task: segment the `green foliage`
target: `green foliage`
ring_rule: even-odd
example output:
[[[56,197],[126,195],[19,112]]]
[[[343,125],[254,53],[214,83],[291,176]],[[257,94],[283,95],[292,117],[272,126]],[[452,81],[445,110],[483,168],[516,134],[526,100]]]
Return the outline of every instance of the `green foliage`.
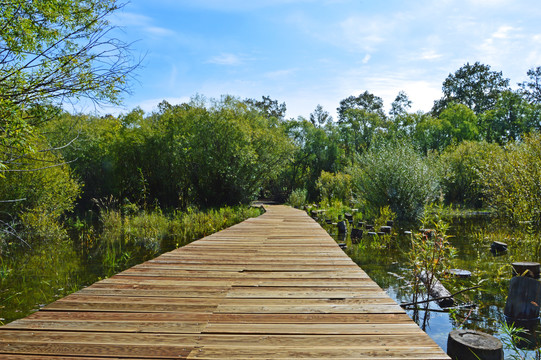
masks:
[[[455,145],[466,140],[477,140],[479,136],[479,130],[477,127],[477,117],[471,109],[462,104],[451,104],[444,110],[442,112],[439,117],[440,123],[440,130],[443,134],[442,138],[444,139],[441,148],[444,148],[451,144]]]
[[[508,144],[503,151],[493,154],[491,161],[486,163],[480,174],[480,181],[488,205],[502,218],[514,224],[526,221],[530,221],[537,225],[541,224],[541,194],[539,190],[541,186],[541,137],[538,133],[525,136],[524,141]]]
[[[383,99],[365,90],[365,92],[357,96],[350,96],[347,98],[340,101],[340,104],[337,110],[339,117],[339,121],[342,121],[348,111],[354,109],[361,110],[378,115],[381,118],[385,118],[385,115],[383,111]]]
[[[389,234],[386,234],[382,236],[377,235],[373,237],[370,241],[369,245],[374,249],[384,250],[385,249],[389,249],[397,243],[393,239],[393,233]],[[374,225],[375,231],[379,232],[379,230],[381,227],[386,225],[388,220],[394,221],[396,218],[396,214],[391,210],[389,206],[385,206],[379,209],[378,214],[374,221]]]
[[[336,172],[341,170],[348,159],[344,157],[344,153],[340,146],[339,135],[334,123],[328,123],[323,127],[317,127],[309,121],[301,118],[297,121],[290,121],[285,124],[288,135],[292,140],[294,147],[293,160],[287,168],[281,173],[281,178],[284,183],[283,187],[290,189],[305,188],[308,192],[308,199],[315,202],[319,196],[316,186],[316,183],[322,171],[332,172]]]
[[[501,156],[502,149],[499,145],[483,142],[464,141],[458,145],[447,148],[440,156],[440,160],[442,171],[441,183],[445,198],[448,203],[461,204],[478,208],[484,206],[484,198],[481,187],[480,180],[480,171],[484,168],[486,164]]]
[[[66,129],[79,136],[74,146],[63,150],[66,158],[78,159],[73,163],[74,171],[80,176],[85,184],[84,199],[88,207],[90,199],[113,195],[118,198],[125,198],[142,207],[158,204],[163,207],[212,206],[216,205],[246,203],[255,198],[263,188],[278,177],[290,157],[292,146],[282,127],[276,125],[276,119],[264,117],[261,112],[234,98],[226,97],[208,102],[202,98],[196,98],[189,104],[173,105],[163,102],[159,107],[159,111],[145,117],[140,109],[135,109],[131,112],[118,118],[108,117],[101,118],[82,116],[72,118],[65,116],[57,121],[52,132],[57,133]]]
[[[89,98],[96,102],[119,102],[120,96],[126,89],[127,76],[133,70],[127,44],[109,35],[112,28],[107,18],[121,7],[115,0],[50,0],[36,1],[12,0],[1,4],[0,13],[0,95],[0,170],[8,168],[18,169],[17,160],[33,152],[29,142],[38,132],[38,127],[52,118],[48,104],[60,105],[68,98]]]
[[[308,193],[306,189],[295,189],[297,190],[292,191],[288,198],[288,199],[287,203],[291,206],[292,206],[296,208],[302,208],[307,202],[307,197]]]
[[[532,68],[527,71],[527,74],[529,78],[529,81],[525,81],[519,84],[526,98],[530,103],[539,105],[541,102],[541,66],[537,66],[536,68]]]
[[[451,104],[455,103],[462,104],[473,110],[478,115],[488,110],[493,109],[500,94],[504,91],[508,90],[509,80],[503,77],[502,72],[491,71],[489,66],[477,62],[472,65],[468,63],[464,65],[453,74],[449,74],[442,85],[443,97],[439,100],[435,101],[432,111],[434,115],[438,115]]]
[[[336,222],[340,219],[344,220],[344,214],[347,212],[351,213],[352,211],[351,207],[345,204],[339,199],[333,199],[329,200],[325,199],[321,202],[320,207],[325,210],[325,216],[330,219]]]
[[[535,350],[535,355],[528,356],[528,349],[536,344],[531,344],[527,337],[532,337],[529,330],[505,322],[501,322],[499,332],[502,335],[501,340],[505,348],[510,353],[507,355],[510,359],[519,360],[526,360],[530,359],[533,360],[538,359],[541,355],[541,349],[537,348]],[[527,349],[523,349],[525,344]]]
[[[533,131],[537,131],[541,130],[541,105],[529,103],[521,92],[505,91],[499,95],[495,108],[482,114],[480,120],[483,136],[488,141],[504,144],[510,141],[521,139],[522,135]]]
[[[426,230],[415,233],[411,237],[411,248],[407,254],[408,261],[412,270],[411,275],[411,282],[413,286],[413,298],[412,302],[416,302],[419,296],[424,292],[423,287],[428,294],[436,279],[443,277],[445,272],[449,269],[450,261],[456,256],[456,251],[449,242],[447,232],[449,228],[449,224],[442,219],[441,214],[443,207],[438,207],[428,206],[425,210],[424,214],[421,220],[422,228]],[[425,277],[427,281],[421,282],[421,276]]]
[[[351,175],[343,173],[333,173],[322,171],[316,185],[318,192],[320,193],[321,201],[325,201],[331,202],[333,199],[338,200],[346,204],[352,204],[352,180]]]
[[[353,157],[357,154],[360,154],[367,150],[375,140],[384,135],[386,131],[387,125],[386,119],[376,112],[372,112],[362,109],[352,108],[344,111],[340,118],[338,124],[341,140],[347,157]]]
[[[386,142],[373,147],[359,158],[358,164],[350,169],[357,196],[365,199],[374,212],[387,205],[396,213],[399,220],[412,220],[417,218],[421,213],[425,204],[435,198],[438,186],[438,170],[425,158],[421,157],[411,144],[404,142]]]
[[[324,110],[322,106],[318,104],[315,109],[310,115],[310,121],[314,126],[319,127],[323,126],[332,122],[333,119],[328,112]]]
[[[21,199],[20,201],[8,202],[0,202],[0,208],[3,214],[9,214],[13,216],[17,216],[29,209],[39,208],[55,218],[72,209],[73,204],[79,193],[79,183],[73,179],[71,170],[67,164],[63,164],[64,160],[61,156],[51,152],[35,151],[32,155],[19,159],[17,165],[17,169],[12,169],[4,173],[4,178],[0,180],[0,199]],[[35,139],[31,145],[36,148],[43,147],[44,139]]]
[[[0,252],[10,250],[5,247],[9,244],[14,247],[21,245],[32,246],[38,242],[49,242],[64,238],[66,234],[59,221],[62,214],[73,209],[74,203],[80,192],[80,184],[74,179],[70,167],[64,163],[62,156],[50,151],[36,151],[18,159],[16,165],[17,169],[12,168],[5,171],[4,176],[0,178],[0,199],[7,199],[0,202],[0,233],[5,232],[6,236],[0,238]],[[37,148],[48,147],[46,140],[38,137],[33,137],[31,146]]]

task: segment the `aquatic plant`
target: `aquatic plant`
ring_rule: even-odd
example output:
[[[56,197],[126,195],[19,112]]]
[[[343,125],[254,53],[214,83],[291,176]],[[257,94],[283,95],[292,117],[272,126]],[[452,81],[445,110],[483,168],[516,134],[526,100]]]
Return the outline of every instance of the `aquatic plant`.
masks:
[[[407,254],[411,271],[412,297],[412,303],[418,302],[422,294],[430,294],[431,290],[437,279],[441,277],[445,271],[449,269],[450,262],[456,254],[456,250],[449,242],[449,235],[447,235],[449,224],[442,219],[439,211],[443,209],[441,206],[434,208],[431,204],[425,210],[421,223],[422,229],[411,235],[411,247]],[[420,280],[424,276],[424,281]]]

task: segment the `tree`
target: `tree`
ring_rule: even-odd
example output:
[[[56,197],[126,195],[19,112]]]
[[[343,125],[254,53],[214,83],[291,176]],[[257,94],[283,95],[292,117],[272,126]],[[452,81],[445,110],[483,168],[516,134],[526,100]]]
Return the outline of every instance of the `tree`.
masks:
[[[471,109],[462,104],[452,104],[445,109],[440,115],[439,119],[441,135],[440,145],[441,150],[452,144],[456,145],[465,140],[478,140],[479,134],[479,130],[477,126],[477,117]]]
[[[253,99],[246,99],[245,102],[247,104],[254,107],[260,111],[268,118],[273,118],[277,120],[283,120],[287,111],[285,102],[280,104],[277,100],[273,100],[268,96],[263,96],[261,101]]]
[[[384,133],[386,124],[384,119],[377,113],[368,111],[363,109],[351,108],[346,111],[341,116],[338,125],[341,137],[342,143],[345,148],[346,156],[350,157],[355,154],[359,154],[368,149],[375,138]]]
[[[412,132],[413,123],[413,119],[412,114],[409,114],[408,111],[411,107],[412,102],[404,91],[400,91],[391,106],[389,122],[389,132],[388,136],[392,138],[404,138],[410,136]]]
[[[98,103],[110,102],[118,104],[122,93],[128,90],[127,85],[128,76],[137,64],[132,64],[128,45],[112,36],[113,27],[107,18],[122,6],[115,0],[43,0],[39,1],[11,0],[2,2],[0,8],[0,99],[0,171],[5,172],[16,166],[18,159],[32,152],[29,139],[36,135],[36,126],[53,118],[45,111],[49,105],[62,105],[66,100],[86,98]]]
[[[374,113],[381,117],[383,119],[385,118],[385,114],[383,110],[383,100],[379,97],[372,94],[367,91],[356,97],[354,96],[350,96],[347,98],[340,101],[340,105],[337,109],[340,121],[345,116],[347,111],[353,109],[363,110],[367,112]]]
[[[316,108],[310,115],[310,120],[315,126],[319,126],[320,127],[328,123],[333,121],[332,115],[331,117],[328,112],[324,110],[322,106],[319,103]]]
[[[537,104],[541,104],[541,66],[536,67],[538,68],[533,68],[528,70],[527,74],[529,78],[529,82],[525,81],[518,84],[521,88],[527,100],[531,103]]]
[[[339,161],[344,159],[344,155],[340,146],[336,127],[333,123],[329,123],[324,127],[317,127],[311,122],[303,118],[296,120],[292,120],[286,123],[288,135],[292,140],[295,147],[293,154],[293,161],[285,170],[281,177],[287,180],[287,187],[289,191],[300,188],[308,190],[308,197],[310,201],[315,201],[319,196],[316,183],[322,171],[332,172],[333,173],[341,170],[343,165]]]
[[[490,142],[496,142],[504,144],[512,140],[520,139],[525,134],[535,130],[541,130],[541,104],[529,103],[520,92],[512,91],[506,91],[501,93],[494,109],[486,112],[482,114],[480,122],[484,139]]]
[[[390,115],[393,117],[398,117],[398,116],[406,114],[407,112],[411,107],[412,102],[404,91],[400,91],[397,96],[393,102],[391,106]]]
[[[445,80],[442,87],[443,93],[443,97],[435,101],[432,112],[436,117],[448,106],[453,103],[457,103],[465,105],[471,109],[478,115],[488,110],[493,109],[501,93],[509,89],[509,79],[503,78],[502,72],[491,71],[489,66],[477,62],[471,66],[468,62],[454,73],[449,75]]]

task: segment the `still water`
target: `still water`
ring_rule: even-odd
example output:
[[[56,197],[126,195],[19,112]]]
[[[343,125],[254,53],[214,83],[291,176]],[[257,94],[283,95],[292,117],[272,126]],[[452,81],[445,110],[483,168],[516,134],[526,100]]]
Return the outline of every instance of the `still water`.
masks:
[[[420,310],[416,313],[412,310],[406,311],[440,347],[446,351],[449,332],[458,328],[479,330],[497,337],[505,341],[506,337],[500,333],[505,320],[503,312],[507,296],[509,280],[512,276],[511,263],[518,261],[540,261],[539,247],[520,240],[521,231],[512,233],[502,230],[489,217],[477,216],[446,218],[451,225],[449,233],[450,237],[449,242],[457,249],[457,255],[451,262],[452,268],[468,270],[473,274],[470,278],[457,278],[441,279],[451,293],[479,285],[480,287],[456,296],[457,305],[450,309],[443,310],[434,302],[430,303],[428,311]],[[409,245],[409,236],[399,235],[404,233],[404,229],[392,229],[398,235],[393,237],[394,245],[391,249],[376,249],[366,244],[370,242],[365,234],[358,244],[351,244],[351,238],[338,235],[337,226],[320,223],[338,242],[346,242],[348,247],[345,251],[363,270],[399,304],[412,301],[411,280],[411,271],[407,265],[406,253]],[[539,359],[539,353],[535,350],[541,342],[539,336],[529,336],[530,343],[520,344],[520,352],[523,359]],[[490,250],[490,246],[495,239],[506,242],[511,245],[507,252],[495,255]],[[517,354],[514,350],[506,349],[506,359]],[[535,238],[535,244],[539,243],[538,235],[529,234],[529,239]]]
[[[441,279],[451,293],[481,284],[480,288],[468,291],[456,297],[458,305],[452,309],[443,310],[433,302],[427,311],[407,311],[440,347],[446,350],[448,333],[455,328],[476,329],[501,338],[500,330],[506,319],[503,314],[511,272],[510,263],[517,261],[540,261],[541,241],[538,234],[529,233],[524,229],[504,231],[488,217],[457,217],[448,219],[451,224],[450,241],[457,250],[457,256],[452,261],[452,267],[472,271],[471,279]],[[81,241],[66,240],[51,244],[38,245],[31,250],[25,249],[11,261],[0,257],[0,325],[25,316],[54,300],[156,255],[139,251],[119,254],[118,263],[108,264],[99,247],[93,247]],[[409,243],[408,237],[403,235],[394,237],[392,249],[378,249],[366,245],[368,240],[365,236],[359,245],[352,245],[350,238],[342,239],[338,237],[336,226],[322,223],[323,227],[340,242],[346,241],[348,246],[346,252],[358,264],[398,303],[411,301],[411,272],[407,265],[406,253]],[[510,246],[508,252],[495,256],[490,252],[490,245],[494,240],[507,242]],[[524,359],[540,359],[538,351],[525,349]],[[525,348],[535,349],[541,341],[534,336]],[[509,358],[516,353],[507,349],[505,358]],[[392,229],[399,235],[404,229]],[[164,246],[162,251],[170,250],[170,246]]]

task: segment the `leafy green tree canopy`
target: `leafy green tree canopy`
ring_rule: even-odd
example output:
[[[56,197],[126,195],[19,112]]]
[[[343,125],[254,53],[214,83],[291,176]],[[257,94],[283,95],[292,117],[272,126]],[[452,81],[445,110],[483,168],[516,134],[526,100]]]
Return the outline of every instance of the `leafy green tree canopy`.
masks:
[[[43,115],[43,106],[49,104],[60,105],[68,99],[75,100],[86,98],[98,103],[107,102],[119,103],[122,92],[127,90],[127,78],[134,67],[127,44],[113,37],[111,31],[115,28],[108,22],[108,16],[123,6],[115,0],[45,0],[36,1],[10,0],[1,2],[0,11],[0,84],[0,165],[4,170],[14,164],[21,154],[32,150],[28,139],[32,137],[39,122],[47,121],[52,117]]]
[[[355,109],[364,110],[371,113],[375,113],[381,117],[382,119],[385,118],[385,114],[383,110],[383,99],[367,91],[366,91],[358,96],[350,96],[340,101],[340,104],[337,110],[339,117],[339,121],[342,120],[348,110]]]
[[[449,105],[453,103],[457,103],[465,105],[472,109],[476,114],[480,114],[488,110],[493,109],[501,92],[509,89],[509,79],[503,77],[502,72],[491,71],[489,66],[477,62],[472,65],[467,63],[459,69],[454,74],[450,74],[443,83],[443,97],[435,102],[432,111],[433,115],[438,115]]]
[[[285,102],[279,104],[278,100],[273,100],[268,96],[262,96],[262,100],[250,99],[246,99],[245,103],[258,109],[264,115],[269,118],[273,118],[277,120],[283,120],[285,116],[287,108]]]
[[[322,126],[333,121],[333,119],[328,112],[324,110],[322,106],[318,104],[315,109],[310,115],[310,121],[316,126]]]
[[[529,81],[525,81],[519,84],[525,95],[528,101],[535,104],[541,104],[541,66],[537,66],[539,67],[533,68],[528,70],[527,74],[529,78]]]

